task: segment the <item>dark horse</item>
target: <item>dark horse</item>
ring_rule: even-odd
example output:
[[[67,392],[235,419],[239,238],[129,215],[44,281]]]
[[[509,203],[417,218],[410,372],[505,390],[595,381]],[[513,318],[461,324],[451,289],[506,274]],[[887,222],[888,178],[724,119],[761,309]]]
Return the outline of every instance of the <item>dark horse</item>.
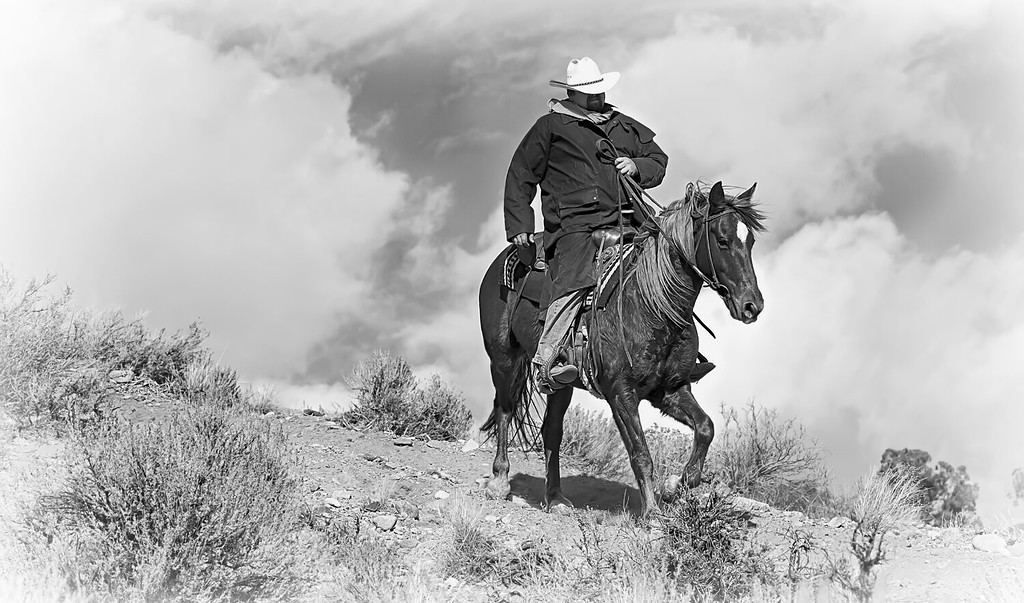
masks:
[[[651,235],[639,239],[622,285],[613,295],[619,295],[598,312],[591,323],[591,345],[599,371],[594,384],[611,409],[638,484],[645,517],[656,508],[652,471],[653,465],[638,414],[639,401],[644,398],[663,413],[689,426],[695,432],[692,450],[680,486],[694,487],[700,484],[705,458],[714,435],[714,424],[691,394],[691,383],[703,375],[695,370],[699,340],[691,311],[704,281],[718,291],[734,319],[747,323],[754,322],[764,306],[750,258],[755,232],[763,231],[763,217],[752,202],[754,186],[736,197],[726,195],[720,181],[707,192],[697,192],[671,204],[659,217]],[[510,495],[508,449],[510,424],[523,427],[534,390],[530,364],[540,335],[540,307],[524,299],[510,304],[516,297],[502,290],[501,278],[506,250],[489,266],[480,288],[480,310],[482,331],[496,393],[493,411],[481,429],[490,430],[496,441],[493,476],[487,487],[489,496],[502,499]],[[561,494],[559,458],[564,416],[572,397],[572,387],[548,395],[541,429],[546,463],[546,507],[572,504]]]

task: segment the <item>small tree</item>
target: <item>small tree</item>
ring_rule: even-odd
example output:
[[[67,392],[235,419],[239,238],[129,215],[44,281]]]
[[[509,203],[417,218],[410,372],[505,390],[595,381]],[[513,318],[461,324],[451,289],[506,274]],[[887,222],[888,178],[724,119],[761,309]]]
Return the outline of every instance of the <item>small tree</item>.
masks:
[[[879,475],[895,471],[904,473],[913,479],[923,492],[925,505],[921,508],[924,518],[928,523],[937,524],[947,522],[965,513],[971,513],[975,511],[979,487],[970,479],[965,466],[954,467],[948,463],[941,461],[930,467],[931,455],[925,451],[914,449],[888,449],[883,453]]]

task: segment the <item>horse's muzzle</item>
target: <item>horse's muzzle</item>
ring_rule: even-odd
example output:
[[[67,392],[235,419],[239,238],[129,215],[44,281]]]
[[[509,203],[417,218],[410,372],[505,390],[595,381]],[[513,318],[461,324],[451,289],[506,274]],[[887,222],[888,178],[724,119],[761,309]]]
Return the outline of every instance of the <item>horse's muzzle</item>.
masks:
[[[755,322],[762,309],[760,305],[748,301],[742,305],[741,319],[743,323],[748,324]]]

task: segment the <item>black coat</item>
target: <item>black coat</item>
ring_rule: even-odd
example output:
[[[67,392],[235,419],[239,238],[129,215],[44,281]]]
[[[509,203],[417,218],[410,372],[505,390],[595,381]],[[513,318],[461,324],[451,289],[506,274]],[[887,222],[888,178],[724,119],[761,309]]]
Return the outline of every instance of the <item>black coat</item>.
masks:
[[[600,125],[562,113],[550,112],[537,120],[515,151],[506,178],[504,204],[506,235],[508,240],[522,232],[533,232],[534,217],[531,205],[538,185],[540,187],[546,251],[554,298],[594,284],[593,263],[594,250],[589,241],[591,231],[617,226],[619,201],[625,209],[630,205],[626,192],[621,190],[613,163],[601,160],[597,143],[607,136],[619,155],[631,157],[639,170],[635,178],[644,189],[657,186],[664,178],[668,157],[654,141],[654,132],[632,117],[616,111],[607,122]]]

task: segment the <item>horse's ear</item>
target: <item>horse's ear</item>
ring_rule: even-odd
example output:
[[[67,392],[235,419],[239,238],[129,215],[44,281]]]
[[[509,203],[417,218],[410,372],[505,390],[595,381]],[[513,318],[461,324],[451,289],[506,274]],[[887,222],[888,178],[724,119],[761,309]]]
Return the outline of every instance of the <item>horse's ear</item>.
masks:
[[[710,190],[709,199],[711,206],[721,206],[725,204],[725,196],[722,181],[717,181]]]
[[[753,195],[757,185],[756,181],[751,187],[742,193],[737,197],[738,199],[749,200],[751,199]]]

